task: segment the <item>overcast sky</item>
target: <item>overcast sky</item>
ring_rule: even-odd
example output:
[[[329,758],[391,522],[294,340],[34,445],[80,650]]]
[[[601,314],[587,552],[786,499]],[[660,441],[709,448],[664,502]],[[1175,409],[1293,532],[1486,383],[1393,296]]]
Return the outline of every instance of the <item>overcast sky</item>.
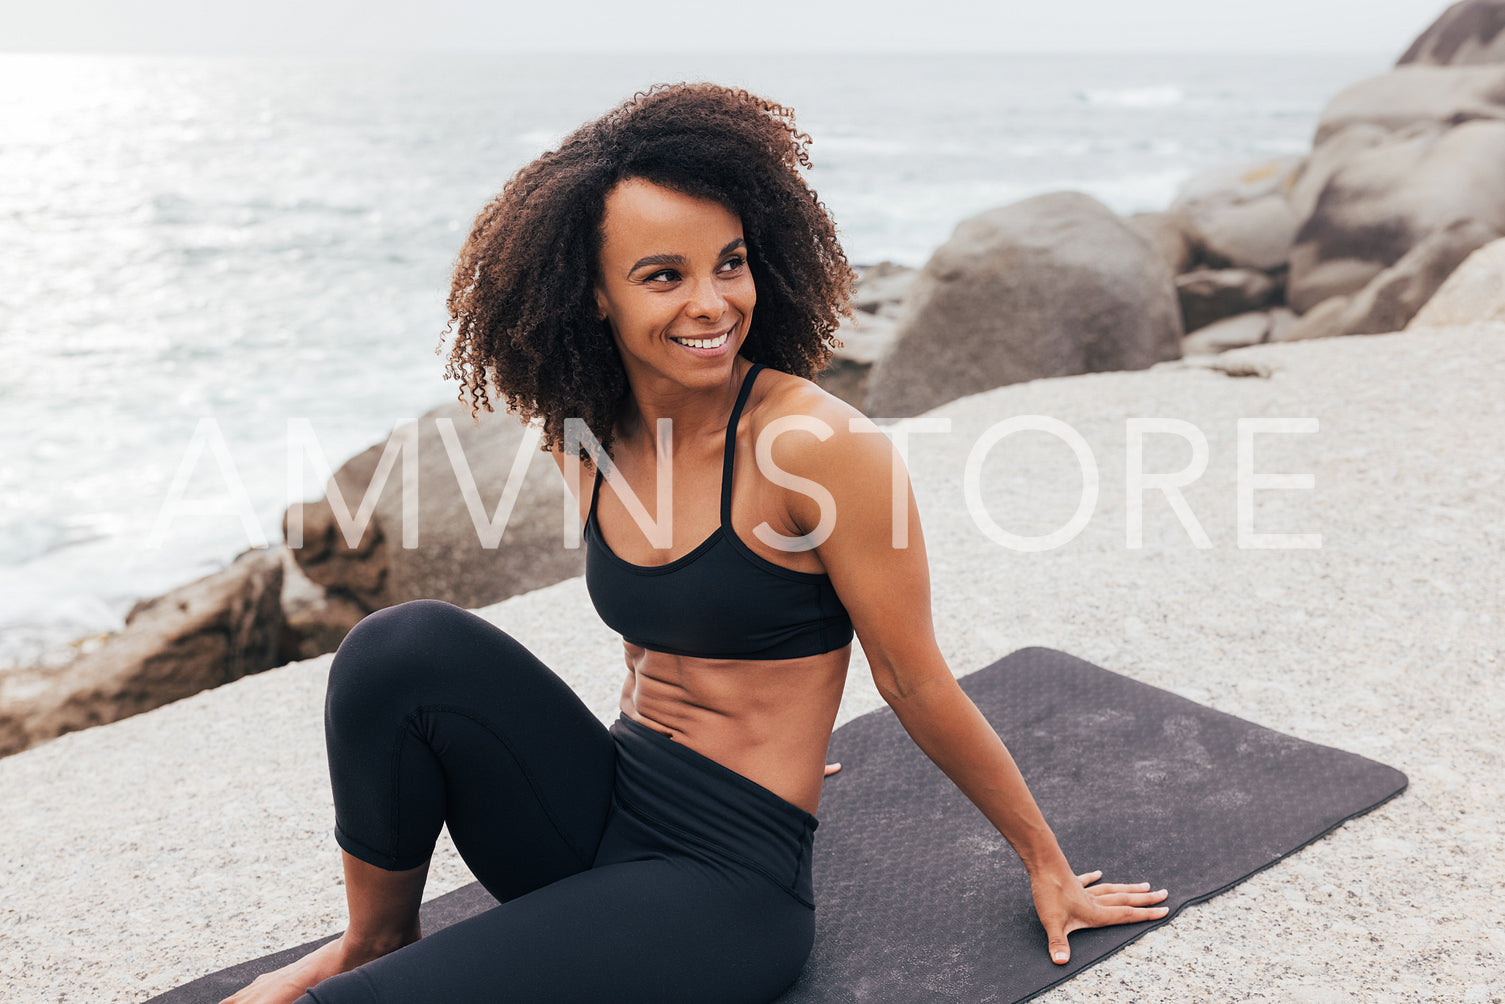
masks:
[[[865,0],[859,3],[818,0],[465,0],[111,0],[10,0],[0,5],[0,51],[83,52],[313,52],[542,50],[843,51],[1076,51],[1399,52],[1449,5],[1435,0],[1264,0],[1260,3],[1231,3],[1226,0],[1014,0]]]

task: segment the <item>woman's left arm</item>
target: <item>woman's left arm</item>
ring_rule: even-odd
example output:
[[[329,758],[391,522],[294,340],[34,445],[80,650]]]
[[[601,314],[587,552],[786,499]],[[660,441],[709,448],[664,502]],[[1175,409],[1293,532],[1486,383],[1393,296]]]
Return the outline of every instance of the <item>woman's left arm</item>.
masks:
[[[814,548],[848,612],[868,660],[877,689],[920,749],[947,775],[1009,842],[1028,870],[1036,910],[1045,930],[1052,959],[1058,963],[1069,961],[1068,933],[1078,929],[1158,919],[1165,915],[1165,890],[1151,892],[1148,884],[1095,884],[1102,873],[1074,874],[1003,741],[959,685],[938,649],[933,630],[928,563],[916,503],[902,459],[888,437],[861,413],[828,395],[806,392],[800,410],[833,431],[824,441],[807,434],[779,436],[771,459],[785,472],[811,480],[829,492],[829,500],[789,492],[789,514],[796,527],[817,528],[822,516],[822,501],[833,517],[828,534]]]

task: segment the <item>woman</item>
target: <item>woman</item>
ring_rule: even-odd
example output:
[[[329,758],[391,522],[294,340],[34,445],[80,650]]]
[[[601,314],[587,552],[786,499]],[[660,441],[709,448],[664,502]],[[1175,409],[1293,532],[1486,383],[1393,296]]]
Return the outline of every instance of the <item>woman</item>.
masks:
[[[587,548],[587,586],[601,618],[623,635],[627,669],[617,722],[604,729],[573,693],[517,641],[466,611],[424,600],[372,614],[345,639],[331,668],[325,723],[351,922],[342,937],[229,999],[249,1002],[771,1001],[795,979],[814,941],[810,862],[825,756],[856,632],[879,690],[916,742],[992,821],[1024,860],[1052,959],[1066,963],[1071,930],[1164,917],[1163,893],[1073,873],[999,737],[957,685],[933,638],[925,548],[912,492],[891,498],[901,461],[873,424],[809,380],[825,365],[854,280],[826,210],[797,172],[810,164],[789,110],[739,90],[683,83],[640,93],[521,170],[482,212],[461,254],[449,302],[456,333],[448,365],[474,406],[489,408],[498,392],[522,419],[535,419],[578,504]],[[418,907],[432,845],[443,822],[471,870],[502,905],[419,940]]]

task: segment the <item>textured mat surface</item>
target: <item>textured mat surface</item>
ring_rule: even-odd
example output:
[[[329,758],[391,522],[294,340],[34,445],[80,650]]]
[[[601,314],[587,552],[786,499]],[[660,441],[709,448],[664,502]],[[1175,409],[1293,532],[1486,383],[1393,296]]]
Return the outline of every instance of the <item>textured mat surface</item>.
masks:
[[[961,680],[961,685],[1005,739],[1064,849],[1079,872],[1101,867],[1110,881],[1150,881],[1169,890],[1171,914],[1163,921],[1072,934],[1072,963],[1060,968],[1049,961],[1021,865],[996,830],[915,746],[891,712],[882,708],[843,725],[833,734],[829,755],[845,767],[825,782],[815,843],[816,947],[801,977],[778,1003],[1012,1004],[1045,991],[1174,917],[1180,908],[1223,891],[1405,789],[1405,775],[1373,760],[1271,731],[1048,648],[1023,649]],[[153,998],[148,1004],[213,1004],[260,974],[301,956],[322,940],[238,965]],[[475,914],[495,902],[474,883],[423,905],[426,932]]]

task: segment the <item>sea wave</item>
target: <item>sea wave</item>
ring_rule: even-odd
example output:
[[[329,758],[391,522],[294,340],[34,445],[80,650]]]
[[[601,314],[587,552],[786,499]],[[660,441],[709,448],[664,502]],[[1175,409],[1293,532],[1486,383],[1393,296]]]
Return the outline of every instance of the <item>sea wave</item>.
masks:
[[[1182,104],[1186,99],[1186,93],[1181,87],[1173,85],[1150,86],[1080,90],[1076,92],[1078,99],[1086,104],[1106,107],[1130,109],[1154,109],[1171,107]]]

